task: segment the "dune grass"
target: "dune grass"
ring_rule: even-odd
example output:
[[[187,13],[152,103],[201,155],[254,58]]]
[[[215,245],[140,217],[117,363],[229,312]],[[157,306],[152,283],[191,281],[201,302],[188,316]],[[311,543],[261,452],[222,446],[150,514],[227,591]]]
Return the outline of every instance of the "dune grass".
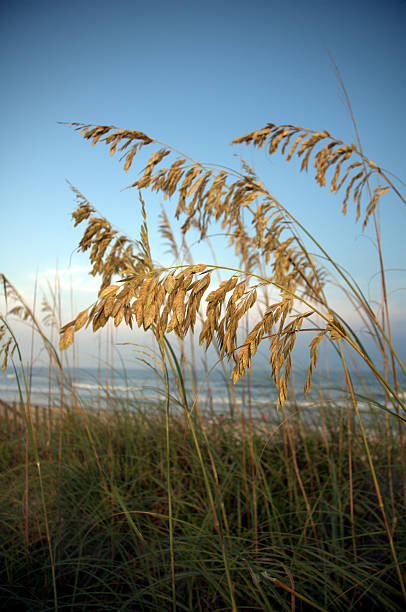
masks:
[[[186,610],[229,610],[234,604],[238,610],[400,610],[402,595],[376,498],[365,451],[357,436],[351,443],[354,498],[354,516],[350,511],[348,440],[339,416],[331,413],[324,433],[309,422],[301,428],[292,420],[287,440],[286,423],[213,419],[194,429],[206,471],[207,483],[187,419],[173,416],[169,424],[175,592],[171,590],[171,558],[168,524],[168,498],[165,413],[135,406],[133,410],[120,410],[101,416],[85,413],[93,441],[92,448],[80,417],[68,410],[52,428],[44,427],[37,430],[37,446],[46,498],[46,506],[57,591],[58,610],[154,610],[175,608]],[[38,471],[24,431],[2,439],[0,496],[1,518],[0,600],[6,610],[53,610],[55,601]],[[373,452],[374,466],[381,482],[388,518],[395,527],[394,540],[404,565],[406,549],[406,524],[401,519],[403,512],[399,450],[393,438],[392,464],[388,466],[388,433],[373,428]],[[227,559],[232,587],[232,602],[225,573],[224,555]],[[214,509],[208,501],[207,485],[213,494]],[[311,518],[302,494],[304,488],[311,511]],[[394,496],[389,489],[388,469],[391,474]]]
[[[404,440],[406,409],[403,380],[406,372],[393,333],[378,213],[380,198],[389,193],[406,204],[393,176],[364,155],[357,132],[357,144],[348,145],[326,132],[273,123],[233,141],[299,160],[307,172],[311,159],[318,185],[343,194],[343,213],[352,204],[365,229],[372,225],[380,283],[379,294],[371,301],[358,283],[275,197],[244,160],[240,172],[196,161],[138,130],[122,130],[113,126],[72,124],[86,140],[107,145],[112,156],[120,150],[127,172],[143,147],[154,148],[139,179],[130,186],[139,190],[142,222],[139,241],[121,234],[73,187],[78,205],[72,216],[76,224],[86,225],[78,250],[89,251],[93,274],[102,276],[98,300],[61,328],[60,351],[70,348],[79,329],[90,324],[95,332],[109,324],[141,327],[154,335],[157,349],[154,364],[161,374],[163,401],[146,406],[139,401],[96,412],[76,395],[61,358],[35,313],[2,274],[4,296],[11,309],[1,318],[0,337],[4,369],[11,360],[19,385],[23,430],[11,429],[2,416],[0,505],[2,521],[0,599],[9,610],[267,610],[400,610],[406,602],[406,461]],[[40,337],[62,392],[58,419],[41,424],[34,422],[28,372],[9,316],[26,319]],[[229,374],[230,420],[202,414],[196,384],[193,334],[199,328],[199,344],[215,350],[225,372]],[[292,378],[297,336],[308,337],[309,357],[303,392],[308,396],[316,368],[320,369],[319,348],[327,344],[340,362],[342,382],[337,400],[324,392],[306,408],[294,396]],[[147,188],[177,200],[175,216],[183,222],[180,248],[164,210],[159,227],[175,258],[175,265],[165,269],[155,262],[149,247],[147,208],[142,193]],[[191,231],[210,243],[208,229],[220,225],[239,261],[233,266],[193,262],[185,236]],[[269,356],[270,382],[278,395],[260,418],[253,418],[251,388],[255,383],[254,356],[261,345]],[[346,320],[331,301],[328,284],[338,285],[358,316],[358,323]],[[356,374],[362,367],[382,390],[378,399]],[[246,405],[235,401],[232,383],[246,379]],[[187,360],[185,346],[191,336],[191,358]],[[209,390],[209,368],[204,386]]]

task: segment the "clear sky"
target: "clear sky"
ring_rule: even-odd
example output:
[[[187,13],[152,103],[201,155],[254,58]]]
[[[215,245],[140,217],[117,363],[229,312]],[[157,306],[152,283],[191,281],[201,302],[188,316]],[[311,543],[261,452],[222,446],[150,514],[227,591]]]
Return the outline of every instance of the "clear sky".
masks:
[[[98,284],[87,276],[87,256],[73,253],[81,237],[80,227],[74,230],[70,215],[76,204],[64,179],[68,179],[112,222],[128,234],[137,238],[140,221],[137,193],[122,190],[142,169],[135,164],[130,174],[124,174],[116,157],[111,159],[103,146],[92,147],[59,121],[113,124],[121,128],[138,129],[198,159],[238,167],[236,152],[246,157],[272,191],[324,244],[336,260],[352,270],[364,289],[373,292],[377,267],[375,248],[359,224],[355,225],[352,209],[346,218],[341,215],[341,198],[317,186],[311,175],[299,175],[296,166],[245,148],[228,147],[233,138],[264,126],[268,122],[294,124],[329,132],[349,143],[356,139],[327,47],[335,59],[349,93],[366,155],[406,180],[406,117],[406,0],[315,0],[187,1],[89,0],[85,1],[3,0],[0,9],[2,147],[0,153],[0,270],[29,298],[36,272],[44,289],[55,268],[64,271],[63,282],[72,283],[77,309],[93,301]],[[387,269],[406,267],[405,228],[406,208],[392,196],[382,200],[381,217]],[[145,194],[151,225],[153,251],[157,259],[168,262],[154,223],[163,198]],[[398,326],[402,328],[405,292],[400,290],[393,297]],[[388,272],[391,289],[405,286],[405,272]],[[195,260],[207,259],[207,251],[194,250]],[[220,238],[215,249],[223,259],[223,244]]]

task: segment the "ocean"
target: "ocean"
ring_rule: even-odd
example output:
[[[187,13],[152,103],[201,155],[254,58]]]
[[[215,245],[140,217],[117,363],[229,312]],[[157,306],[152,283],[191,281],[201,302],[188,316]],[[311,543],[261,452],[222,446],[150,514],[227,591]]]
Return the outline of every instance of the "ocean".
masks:
[[[73,404],[72,391],[82,406],[96,408],[124,407],[130,409],[140,406],[162,405],[165,397],[165,383],[162,376],[151,368],[108,369],[86,368],[64,369],[70,380],[61,382],[58,372],[52,373],[49,368],[37,366],[25,373],[32,405],[59,406],[62,398],[66,404]],[[184,377],[186,394],[190,408],[196,396],[194,390],[198,390],[199,409],[214,415],[232,415],[236,405],[245,413],[249,407],[255,415],[269,415],[275,412],[277,397],[277,392],[269,372],[262,370],[251,374],[249,382],[247,378],[232,386],[227,374],[219,370],[212,371],[207,382],[205,372],[201,370],[196,372],[194,381],[190,381],[186,373]],[[305,398],[303,394],[304,373],[295,374],[294,405],[305,410],[320,407],[321,401],[330,406],[342,405],[345,400],[345,387],[342,373],[332,372],[327,381],[314,376],[311,393]],[[353,376],[354,385],[359,395],[361,410],[369,410],[373,403],[364,399],[368,397],[379,403],[384,404],[385,396],[381,386],[377,382],[374,376],[367,373],[360,379],[358,375]],[[19,384],[24,400],[27,398],[21,368],[14,372],[9,367],[5,374],[0,375],[0,399],[7,403],[20,401]],[[168,382],[172,408],[181,407],[180,394],[174,379],[170,376]]]

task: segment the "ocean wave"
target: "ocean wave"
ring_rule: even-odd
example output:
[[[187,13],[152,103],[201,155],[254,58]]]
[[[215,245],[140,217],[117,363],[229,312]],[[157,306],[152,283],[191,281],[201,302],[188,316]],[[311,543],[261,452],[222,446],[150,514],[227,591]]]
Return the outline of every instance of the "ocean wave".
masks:
[[[104,391],[106,390],[110,392],[113,391],[139,391],[143,389],[143,386],[139,386],[113,385],[108,385],[107,387],[97,383],[95,384],[77,382],[73,382],[72,386],[76,388],[88,390],[93,390]]]

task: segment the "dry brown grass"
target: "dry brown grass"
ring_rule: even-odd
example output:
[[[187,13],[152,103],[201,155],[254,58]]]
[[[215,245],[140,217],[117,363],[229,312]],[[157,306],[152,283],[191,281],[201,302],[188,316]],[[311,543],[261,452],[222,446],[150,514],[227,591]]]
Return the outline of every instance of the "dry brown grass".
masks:
[[[66,348],[73,342],[74,332],[91,323],[95,331],[104,326],[111,317],[117,326],[123,321],[132,328],[133,322],[145,329],[152,328],[158,339],[173,331],[182,339],[194,328],[203,296],[207,307],[202,311],[203,325],[199,340],[207,349],[215,339],[220,349],[220,357],[234,360],[232,376],[234,383],[249,369],[259,345],[264,338],[270,339],[270,364],[281,404],[286,400],[292,355],[298,332],[314,330],[310,345],[310,360],[305,382],[305,392],[309,391],[313,371],[317,365],[319,344],[326,337],[334,343],[342,340],[362,357],[371,368],[372,363],[355,334],[328,302],[324,290],[326,271],[318,267],[300,235],[303,226],[279,203],[247,164],[243,163],[244,174],[201,164],[139,131],[121,130],[114,126],[71,125],[93,144],[102,141],[109,147],[111,155],[121,151],[125,171],[129,171],[139,150],[145,146],[155,147],[140,177],[131,187],[161,192],[165,199],[177,195],[176,218],[183,219],[182,235],[197,227],[203,239],[211,223],[221,223],[240,261],[240,268],[229,269],[234,274],[210,292],[212,270],[222,266],[188,265],[164,270],[153,265],[148,240],[145,205],[140,195],[144,220],[139,242],[121,235],[75,190],[79,205],[73,214],[75,225],[87,221],[87,226],[79,246],[82,251],[90,250],[90,260],[93,265],[92,274],[102,276],[99,301],[62,328],[61,348]],[[356,208],[357,219],[361,214],[362,196],[374,174],[381,181],[373,191],[364,211],[364,228],[374,213],[380,197],[392,187],[382,168],[363,155],[354,144],[347,145],[327,132],[317,132],[294,126],[268,124],[265,128],[235,139],[232,144],[246,144],[261,148],[267,145],[269,155],[280,151],[289,162],[294,156],[302,159],[301,170],[307,170],[312,159],[316,182],[323,187],[328,181],[332,192],[345,188],[343,213],[351,196]],[[370,326],[382,336],[379,340],[391,352],[393,348],[375,314],[357,288],[340,272],[354,301],[360,305]],[[261,318],[242,338],[241,333],[250,310],[263,300],[267,303]],[[160,229],[176,258],[180,256],[168,219],[163,211]],[[278,289],[281,298],[269,304],[268,287]],[[317,316],[317,326],[303,326],[308,318]],[[116,275],[123,277],[119,284],[110,284]],[[162,167],[168,158],[171,165]],[[243,217],[246,212],[250,218],[249,222]]]

